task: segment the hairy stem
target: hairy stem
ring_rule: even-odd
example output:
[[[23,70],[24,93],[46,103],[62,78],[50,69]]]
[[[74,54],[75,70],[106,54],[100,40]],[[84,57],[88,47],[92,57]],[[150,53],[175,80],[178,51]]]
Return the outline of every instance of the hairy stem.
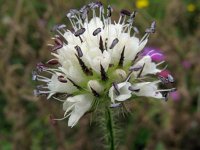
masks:
[[[115,139],[114,128],[113,115],[111,110],[109,109],[111,108],[106,108],[105,115],[105,120],[106,118],[105,123],[105,125],[107,133],[107,144],[109,145],[109,149],[111,150],[115,150]]]

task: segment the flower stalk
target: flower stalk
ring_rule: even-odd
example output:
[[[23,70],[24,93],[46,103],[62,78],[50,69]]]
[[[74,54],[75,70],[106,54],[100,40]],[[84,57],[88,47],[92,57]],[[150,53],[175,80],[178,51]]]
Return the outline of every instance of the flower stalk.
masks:
[[[108,145],[110,150],[115,150],[115,131],[114,126],[113,113],[111,109],[107,107],[105,112],[105,116],[106,120],[105,121],[105,125],[107,133],[106,142],[107,140],[107,145]]]

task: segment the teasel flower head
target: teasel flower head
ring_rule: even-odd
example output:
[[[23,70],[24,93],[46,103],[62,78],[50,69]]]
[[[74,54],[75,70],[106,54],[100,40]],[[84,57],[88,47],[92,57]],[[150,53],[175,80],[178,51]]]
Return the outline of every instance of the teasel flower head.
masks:
[[[53,28],[55,35],[52,39],[54,40],[54,44],[48,44],[51,49],[51,54],[55,57],[45,63],[38,63],[35,70],[33,72],[33,79],[42,82],[43,84],[36,87],[34,91],[35,95],[47,95],[47,99],[54,99],[63,102],[64,117],[59,120],[68,118],[68,126],[73,127],[84,114],[98,109],[99,104],[114,108],[122,106],[119,104],[136,96],[142,96],[151,97],[159,99],[166,99],[169,92],[176,90],[174,89],[158,89],[158,84],[167,84],[173,82],[173,78],[169,72],[165,69],[157,68],[164,62],[163,58],[163,54],[156,50],[143,50],[147,42],[150,35],[155,32],[155,27],[156,25],[154,21],[150,24],[150,27],[146,29],[144,36],[140,39],[136,37],[138,30],[134,25],[136,12],[130,12],[126,10],[121,10],[118,21],[112,21],[111,18],[113,9],[109,6],[105,9],[101,2],[93,2],[84,6],[79,10],[75,9],[71,9],[66,15],[72,26],[72,31],[64,25],[58,25]],[[155,77],[155,81],[152,81],[152,76]]]

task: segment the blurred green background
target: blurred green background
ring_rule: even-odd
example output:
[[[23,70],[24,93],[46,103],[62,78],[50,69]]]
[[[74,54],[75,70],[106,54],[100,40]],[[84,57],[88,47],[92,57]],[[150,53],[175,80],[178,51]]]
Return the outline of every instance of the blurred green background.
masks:
[[[95,122],[90,123],[90,114],[83,117],[75,127],[71,128],[67,127],[67,120],[61,121],[53,126],[49,119],[49,115],[52,114],[58,118],[62,117],[63,113],[60,103],[48,100],[44,97],[34,97],[32,93],[35,85],[31,80],[31,72],[37,62],[44,61],[52,57],[49,52],[47,45],[52,35],[50,31],[54,25],[64,23],[70,25],[65,16],[66,12],[71,8],[79,8],[83,5],[92,1],[82,0],[0,0],[0,106],[0,150],[7,150],[85,150],[104,149],[102,145],[103,141],[101,133],[98,126]],[[144,29],[149,26],[152,21],[156,19],[157,25],[157,32],[152,35],[147,46],[159,48],[165,53],[169,69],[176,80],[175,85],[179,91],[172,93],[167,103],[159,100],[142,98],[132,101],[126,105],[132,111],[125,116],[119,114],[120,134],[121,141],[118,144],[118,150],[196,150],[200,149],[200,43],[200,0],[109,0],[111,1],[101,0],[105,4],[110,3],[114,9],[114,13],[112,17],[117,19],[119,13],[122,7],[131,11],[136,10],[139,12],[136,18],[136,24],[140,31],[140,36],[144,35]]]

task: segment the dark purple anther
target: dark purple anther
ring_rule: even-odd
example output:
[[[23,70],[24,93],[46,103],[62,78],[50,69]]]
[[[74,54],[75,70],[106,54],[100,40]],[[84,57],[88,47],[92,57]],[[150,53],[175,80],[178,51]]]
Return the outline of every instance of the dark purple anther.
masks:
[[[59,77],[58,75],[58,80],[63,83],[67,83],[67,80],[63,77],[65,76],[60,75]]]
[[[88,5],[84,5],[79,11],[81,13],[82,13],[88,10],[89,6]]]
[[[129,71],[138,71],[142,69],[142,66],[131,66],[129,69]]]
[[[87,5],[92,9],[94,9],[102,7],[102,3],[100,2],[93,2]]]
[[[57,50],[62,48],[64,46],[62,45],[56,45],[50,50],[53,52],[57,51]]]
[[[47,69],[48,68],[44,65],[46,64],[44,64],[40,62],[41,63],[37,63],[36,65],[36,69],[40,72],[41,72]]]
[[[115,38],[112,43],[110,47],[108,48],[113,49],[118,42],[119,42],[118,38]]]
[[[82,19],[85,20],[89,11],[89,7],[90,6],[86,5],[82,7],[79,11]]]
[[[96,28],[98,29],[94,30],[93,35],[94,36],[95,36],[101,32],[101,28]]]
[[[83,55],[83,54],[81,49],[78,45],[74,47],[76,50],[79,57],[82,57]]]
[[[59,63],[58,59],[52,59],[48,61],[47,60],[46,64],[51,65],[55,65],[59,64]]]
[[[69,11],[70,12],[65,15],[69,18],[71,18],[69,19],[76,17],[74,16],[80,13],[79,11],[75,9],[72,9]]]
[[[63,47],[63,43],[62,39],[58,36],[56,36],[55,39],[55,44],[51,50],[52,51],[56,51],[61,48]]]
[[[78,30],[73,34],[77,37],[83,34],[86,30],[85,28],[82,28]]]
[[[130,16],[131,15],[130,11],[123,9],[122,9],[120,13],[121,13],[121,15],[125,16],[123,15],[127,16]]]

